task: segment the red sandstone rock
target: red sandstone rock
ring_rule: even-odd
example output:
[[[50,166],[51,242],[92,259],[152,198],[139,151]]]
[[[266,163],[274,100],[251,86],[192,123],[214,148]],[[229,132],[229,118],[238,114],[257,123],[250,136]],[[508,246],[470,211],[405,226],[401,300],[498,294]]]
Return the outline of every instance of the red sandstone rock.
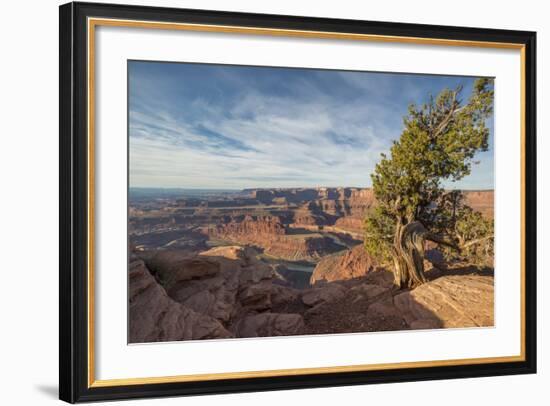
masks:
[[[465,203],[473,209],[478,211],[486,217],[492,219],[494,216],[494,191],[490,190],[484,191],[464,191]]]
[[[296,314],[286,314],[263,313],[246,317],[239,321],[234,327],[235,335],[239,337],[255,337],[278,336],[299,334],[303,328],[304,324],[302,315]]]
[[[270,216],[253,216],[247,215],[240,221],[235,219],[226,224],[219,225],[214,229],[212,230],[213,234],[221,236],[228,235],[236,237],[241,236],[245,239],[255,235],[285,235],[285,228],[278,217]]]
[[[219,273],[220,267],[218,263],[212,261],[192,258],[188,254],[178,251],[164,250],[160,250],[151,258],[147,260],[147,265],[151,271],[157,275],[163,285],[169,290],[174,283],[186,280],[197,279],[214,276]]]
[[[387,286],[383,286],[367,283],[351,287],[351,291],[365,297],[370,300],[374,299],[385,293],[386,293],[392,288]]]
[[[326,284],[316,287],[311,288],[304,291],[301,298],[303,303],[308,306],[312,307],[317,305],[321,303],[325,303],[335,301],[343,298],[346,293],[346,289],[342,286],[335,283]]]
[[[141,260],[134,260],[130,265],[129,277],[130,281],[129,302],[129,342],[133,343],[163,341],[174,341],[194,339],[221,338],[232,337],[231,333],[225,329],[221,323],[210,317],[193,311],[187,307],[171,299],[164,290],[155,280]]]
[[[224,258],[236,260],[245,258],[245,251],[243,247],[237,246],[221,246],[219,247],[215,247],[209,250],[200,253],[199,256],[214,257],[224,257]]]
[[[284,286],[273,284],[271,294],[271,301],[273,306],[277,306],[284,305],[291,303],[297,300],[299,296],[299,290],[291,288]]]
[[[196,312],[214,318],[226,326],[233,325],[252,313],[271,311],[273,305],[272,298],[277,305],[286,300],[295,300],[297,296],[293,289],[272,284],[278,278],[270,266],[256,259],[254,250],[234,246],[213,248],[191,258],[177,251],[161,251],[146,260],[154,266],[154,273],[170,298]]]
[[[288,233],[285,227],[281,222],[279,218],[271,216],[265,217],[260,217],[246,216],[240,221],[233,219],[229,223],[219,225],[209,231],[213,237],[241,244],[248,244],[257,246],[263,248],[267,254],[290,260],[315,259],[320,258],[328,253],[334,252],[342,249],[342,246],[336,243],[332,238],[310,233],[302,234]]]
[[[311,333],[343,332],[487,326],[493,325],[493,277],[474,275],[444,275],[410,291],[393,293],[391,289],[392,273],[378,269],[361,245],[341,255],[323,259],[315,270],[315,286],[299,291],[276,284],[277,276],[270,266],[258,260],[254,249],[230,246],[210,249],[193,258],[184,252],[174,251],[159,251],[155,254],[140,253],[152,267],[150,272],[141,260],[132,259],[130,266],[130,315],[129,336],[130,342],[166,341],[231,337],[254,337]]]
[[[438,278],[411,291],[402,293],[394,297],[394,304],[397,310],[412,328],[425,328],[425,326],[438,324],[442,328],[463,327],[492,326],[494,322],[494,289],[492,277],[473,275],[450,275]]]
[[[348,216],[342,217],[336,220],[335,226],[343,230],[356,233],[364,233],[364,215],[358,216]]]
[[[350,250],[345,251],[344,255],[334,255],[323,258],[316,266],[310,280],[311,284],[315,284],[319,281],[332,281],[343,280],[361,277],[375,270],[378,266],[376,262],[366,251],[364,247],[360,244]]]

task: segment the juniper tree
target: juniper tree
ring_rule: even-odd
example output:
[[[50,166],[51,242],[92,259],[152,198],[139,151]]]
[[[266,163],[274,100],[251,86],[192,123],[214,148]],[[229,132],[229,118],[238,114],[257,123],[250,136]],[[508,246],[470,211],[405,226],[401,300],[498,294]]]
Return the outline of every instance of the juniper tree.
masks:
[[[393,262],[394,282],[398,288],[414,287],[425,282],[423,259],[425,241],[430,240],[456,250],[463,249],[476,243],[472,240],[466,241],[468,233],[462,233],[463,241],[459,239],[458,229],[469,221],[478,223],[482,220],[476,214],[465,217],[468,210],[458,195],[444,191],[442,181],[457,181],[470,174],[473,156],[479,151],[487,151],[489,132],[485,122],[492,113],[493,103],[493,80],[482,78],[475,81],[471,94],[466,102],[461,101],[462,87],[444,90],[435,98],[431,97],[423,106],[411,105],[404,119],[404,129],[399,139],[393,142],[389,155],[383,154],[372,175],[374,193],[379,204],[366,219],[365,246],[370,253]],[[449,211],[449,204],[453,204],[454,199],[454,210]],[[488,234],[475,239],[490,238]]]

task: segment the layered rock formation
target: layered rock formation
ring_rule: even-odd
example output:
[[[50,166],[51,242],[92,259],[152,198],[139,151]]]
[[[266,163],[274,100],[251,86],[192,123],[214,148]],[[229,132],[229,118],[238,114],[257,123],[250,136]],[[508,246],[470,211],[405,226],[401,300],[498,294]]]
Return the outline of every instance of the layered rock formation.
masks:
[[[165,201],[138,202],[130,205],[129,233],[132,243],[145,249],[158,248],[189,248],[198,251],[205,249],[204,240],[209,235],[208,230],[214,231],[212,235],[219,234],[219,238],[224,239],[224,235],[231,237],[227,241],[249,241],[252,234],[259,235],[257,242],[264,242],[266,235],[285,235],[284,229],[290,227],[314,227],[327,230],[350,233],[356,238],[362,238],[364,231],[364,218],[372,208],[376,206],[376,201],[372,188],[289,188],[287,189],[252,189],[232,194],[202,199],[195,197]],[[464,191],[466,204],[491,219],[493,215],[494,191]],[[297,244],[281,237],[276,245],[280,251]],[[299,256],[308,251],[303,245],[295,251]],[[199,230],[206,230],[202,235]]]
[[[429,282],[411,291],[395,291],[392,284],[393,276],[391,272],[373,265],[364,270],[362,265],[371,263],[356,249],[342,255],[339,263],[344,279],[319,280],[310,288],[295,290],[279,284],[280,279],[272,269],[255,258],[253,251],[237,247],[219,247],[203,252],[200,256],[188,257],[176,251],[161,251],[142,260],[134,257],[130,265],[130,342],[144,342],[239,337],[258,337],[279,335],[316,334],[414,329],[492,326],[494,321],[493,309],[494,293],[492,273],[480,272],[473,268],[439,270],[433,269],[427,273]],[[355,271],[344,272],[346,264]]]
[[[340,253],[328,256],[319,261],[314,270],[310,279],[312,285],[320,281],[333,281],[350,279],[362,277],[377,269],[378,265],[374,259],[368,254],[362,244],[360,244],[350,250],[347,250]]]
[[[253,337],[291,335],[299,334],[303,330],[304,326],[303,316],[296,314],[286,314],[264,313],[254,315],[245,317],[237,322],[233,327],[234,334],[238,337]]]
[[[253,245],[263,248],[266,253],[281,258],[292,260],[307,260],[318,259],[329,253],[344,249],[342,245],[336,243],[333,238],[310,233],[303,234],[291,233],[287,230],[278,217],[268,216],[246,216],[241,219],[232,219],[226,223],[217,225],[209,230],[212,237],[235,243]]]
[[[163,341],[173,341],[197,339],[220,338],[232,337],[232,335],[220,322],[213,318],[195,311],[169,297],[163,287],[159,285],[146,267],[142,260],[133,257],[129,269],[129,312],[130,316],[129,329],[129,342],[133,343]]]
[[[362,231],[364,214],[375,204],[374,192],[368,188],[323,188],[269,189],[250,189],[242,192],[249,193],[252,199],[256,199],[260,204],[292,204],[300,206],[294,210],[294,224],[311,225],[335,225],[345,230],[356,232]]]
[[[427,273],[429,282],[412,291],[396,292],[392,290],[393,274],[378,265],[363,248],[363,218],[376,204],[372,190],[355,188],[305,188],[252,190],[231,194],[170,200],[141,201],[130,209],[130,245],[135,253],[131,258],[129,273],[129,336],[130,342],[141,342],[304,334],[318,334],[428,328],[483,326],[492,324],[493,277],[491,269],[481,272],[471,270],[456,272],[460,264],[447,263],[435,245],[426,245]],[[466,204],[492,218],[493,191],[465,192]]]
[[[302,325],[301,315],[272,313],[272,307],[297,299],[297,294],[293,289],[275,284],[277,278],[272,268],[258,261],[241,247],[224,247],[213,249],[192,257],[177,251],[159,251],[149,257],[145,255],[143,260],[135,258],[130,265],[130,342],[164,341],[235,337],[253,337],[267,335],[298,334]]]
[[[250,193],[251,197],[264,204],[272,204],[274,199],[284,199],[285,202],[292,203],[298,203],[306,201],[315,200],[319,195],[319,189],[309,188],[290,188],[288,189],[250,189],[245,191]]]
[[[316,294],[310,293],[302,295],[308,307],[304,314],[305,326],[304,331],[309,334],[351,332],[470,327],[485,327],[494,325],[493,303],[494,299],[493,277],[481,275],[443,275],[411,291],[392,291],[392,276],[390,272],[380,270],[361,278],[314,285],[313,291],[317,290]],[[329,285],[331,290],[327,292]]]
[[[293,213],[293,224],[297,226],[323,226],[335,222],[333,218],[320,210],[314,203],[308,203],[303,205],[297,209]]]
[[[242,218],[231,218],[229,222],[219,225],[212,230],[213,234],[222,236],[227,235],[235,238],[236,239],[248,239],[257,236],[269,235],[276,236],[281,236],[286,234],[284,225],[283,225],[278,217],[270,216],[255,216],[247,215]]]
[[[494,216],[494,192],[491,190],[487,191],[465,191],[464,194],[466,204],[482,214],[486,217],[492,219]]]
[[[455,328],[492,326],[494,322],[494,282],[492,277],[476,275],[449,275],[440,277],[411,291],[404,292],[372,305],[368,310],[379,316],[389,316],[402,318],[410,329]]]

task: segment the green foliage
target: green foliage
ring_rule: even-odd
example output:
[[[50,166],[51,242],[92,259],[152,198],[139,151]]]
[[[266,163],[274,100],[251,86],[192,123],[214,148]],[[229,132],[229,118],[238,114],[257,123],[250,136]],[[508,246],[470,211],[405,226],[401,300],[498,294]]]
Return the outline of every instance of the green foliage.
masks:
[[[377,206],[369,215],[365,220],[365,236],[364,245],[368,253],[379,259],[379,261],[383,263],[387,262],[391,259],[390,248],[393,240],[394,224],[392,217],[385,213],[382,206]]]
[[[463,192],[456,190],[455,190],[441,194],[434,202],[431,206],[423,210],[419,219],[421,221],[425,224],[430,224],[432,232],[442,235],[454,235],[456,222],[460,211],[465,207]]]
[[[449,217],[449,206],[452,202],[451,196],[442,188],[441,182],[445,180],[457,181],[470,174],[473,156],[479,151],[487,151],[489,131],[485,124],[486,118],[492,114],[493,100],[493,89],[492,80],[483,78],[476,81],[467,103],[462,103],[461,98],[462,87],[453,90],[445,89],[435,98],[430,97],[429,101],[421,106],[411,105],[408,114],[404,119],[404,129],[399,140],[395,141],[390,150],[390,156],[383,154],[372,175],[373,188],[380,208],[370,214],[365,222],[366,239],[365,245],[370,252],[383,258],[387,257],[392,243],[392,235],[398,223],[405,225],[416,220],[421,221],[428,230],[450,232],[455,225],[456,213]]]
[[[465,247],[458,251],[442,246],[439,247],[447,259],[465,259],[477,265],[484,265],[492,262],[494,250],[494,241],[492,237],[494,233],[494,221],[484,218],[481,213],[475,211],[464,203],[464,195],[459,191],[453,191],[444,194],[434,206],[431,210],[427,210],[425,213],[428,217],[420,220],[432,225],[432,231],[438,234],[451,236],[455,240],[458,247]],[[480,241],[475,244],[470,244],[475,241]]]
[[[460,259],[467,259],[477,265],[483,265],[492,264],[492,260],[494,256],[494,240],[492,237],[494,233],[494,221],[485,219],[480,213],[473,210],[469,206],[464,206],[457,214],[457,218],[455,224],[455,233],[461,246],[469,242],[478,241],[480,242],[466,246],[458,255]],[[489,238],[485,237],[492,236]]]

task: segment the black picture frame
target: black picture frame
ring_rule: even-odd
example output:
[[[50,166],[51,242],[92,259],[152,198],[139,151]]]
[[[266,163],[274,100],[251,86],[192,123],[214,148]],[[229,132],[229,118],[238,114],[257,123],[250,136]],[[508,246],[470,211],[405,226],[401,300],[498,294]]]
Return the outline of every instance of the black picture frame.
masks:
[[[60,143],[59,179],[60,183],[60,237],[59,312],[60,319],[59,364],[59,398],[68,402],[76,402],[168,396],[243,392],[443,379],[536,373],[536,32],[426,25],[272,15],[105,4],[77,3],[60,5],[60,32],[59,36],[60,62],[60,103],[59,107]],[[88,320],[88,239],[87,136],[88,115],[87,104],[87,20],[90,17],[217,25],[388,36],[519,44],[524,48],[524,146],[525,150],[524,177],[524,265],[525,270],[524,291],[524,359],[520,361],[406,368],[357,372],[317,373],[302,375],[213,380],[209,381],[158,383],[95,387],[89,385]]]

